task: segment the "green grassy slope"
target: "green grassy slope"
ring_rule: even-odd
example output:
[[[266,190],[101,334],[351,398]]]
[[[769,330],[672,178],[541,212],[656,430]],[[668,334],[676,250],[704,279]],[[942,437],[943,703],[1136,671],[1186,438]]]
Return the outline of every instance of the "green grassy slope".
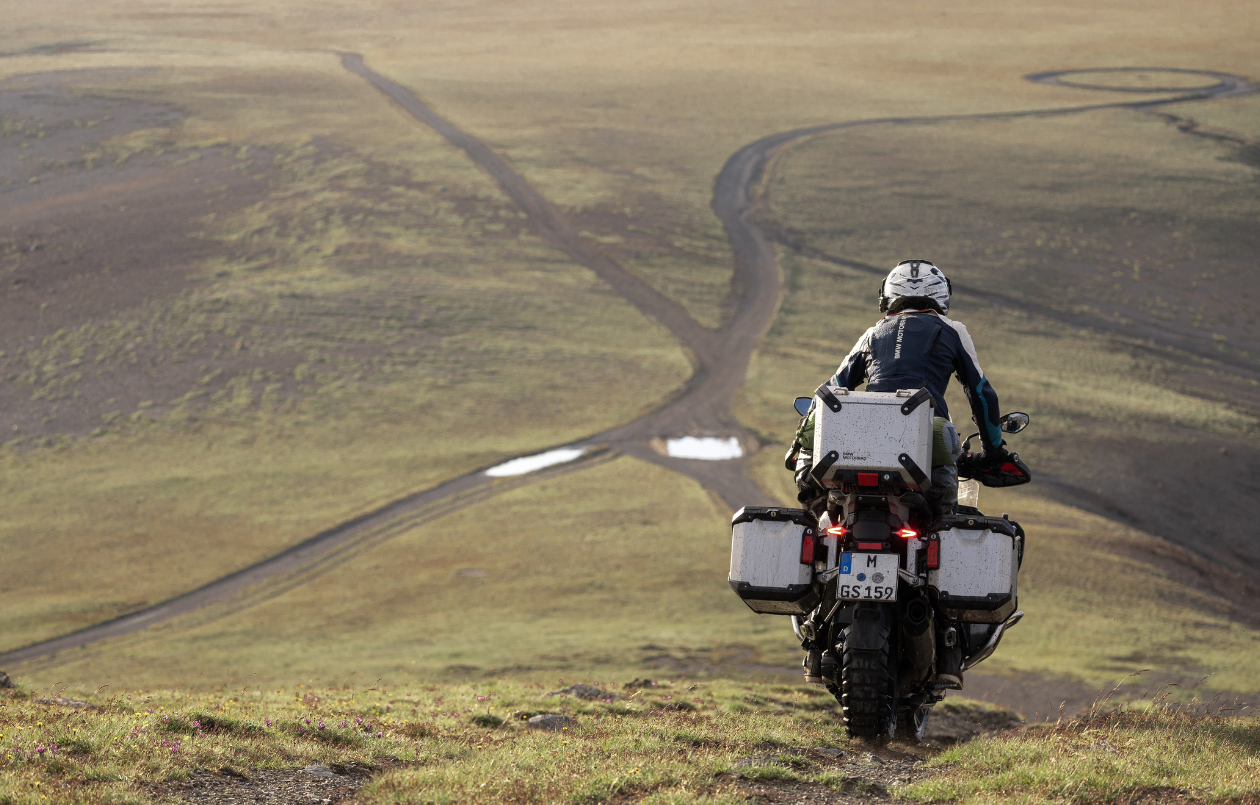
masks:
[[[754,795],[870,802],[888,800],[971,803],[1068,801],[1078,803],[1131,801],[1160,796],[1195,802],[1248,802],[1260,791],[1255,718],[1224,720],[1157,707],[1109,713],[987,737],[943,752],[921,766],[924,751],[849,742],[832,726],[834,702],[816,690],[721,680],[652,686],[604,683],[602,701],[556,695],[554,681],[492,680],[469,684],[316,688],[306,686],[193,693],[185,690],[131,691],[93,699],[99,709],[78,710],[38,703],[25,692],[0,691],[0,798],[14,805],[169,802],[173,798],[208,794],[318,798],[335,792],[303,769],[319,764],[329,769],[342,792],[347,781],[368,774],[354,798],[360,802],[546,802],[747,803]],[[951,699],[937,710],[936,717],[1008,723],[1009,716],[965,700]],[[553,733],[526,729],[526,718],[537,713],[565,714],[568,726]]]
[[[729,536],[723,507],[692,482],[635,459],[623,458],[510,491],[408,531],[298,587],[237,612],[214,609],[45,663],[34,661],[28,684],[39,686],[56,679],[89,689],[101,684],[202,685],[217,679],[251,680],[269,685],[296,679],[324,682],[385,678],[397,681],[546,670],[566,674],[614,673],[617,669],[658,666],[665,671],[726,669],[752,671],[789,667],[797,658],[787,620],[752,614],[726,587]]]
[[[239,169],[265,170],[265,198],[226,219],[202,220],[203,236],[220,242],[222,257],[176,268],[197,280],[182,292],[104,317],[75,322],[0,357],[1,371],[35,421],[69,410],[98,383],[118,382],[91,432],[12,433],[0,455],[6,515],[0,529],[0,590],[13,604],[0,613],[0,650],[73,630],[200,585],[377,505],[510,455],[568,441],[634,418],[660,403],[691,371],[670,337],[584,271],[522,232],[517,212],[459,154],[343,74],[191,72],[127,83],[83,84],[78,91],[175,104],[189,113],[183,124],[99,146],[112,162],[126,155],[178,161],[199,146],[236,155]],[[635,395],[607,395],[610,383],[634,387]]]
[[[114,37],[93,51],[5,57],[2,74],[109,67],[120,73],[75,78],[88,93],[174,104],[188,114],[180,125],[105,144],[100,158],[181,159],[200,147],[269,178],[262,201],[199,227],[224,246],[219,258],[188,267],[197,288],[91,328],[73,327],[3,356],[5,376],[41,414],[81,382],[83,360],[135,382],[136,397],[102,409],[91,431],[23,437],[4,452],[1,593],[0,649],[64,632],[188,589],[384,501],[505,456],[589,433],[650,408],[687,376],[687,361],[668,338],[587,275],[521,233],[518,218],[486,176],[313,48],[353,48],[506,156],[595,239],[709,325],[728,308],[730,259],[708,207],[713,176],[733,150],[768,133],[807,124],[891,114],[955,113],[1074,104],[1111,98],[1029,84],[1020,75],[1052,66],[1151,63],[1257,72],[1254,32],[1232,4],[1123,3],[1100,11],[983,2],[943,16],[934,5],[604,4],[575,13],[570,3],[465,8],[227,4],[222,15],[196,19],[106,1],[87,8],[51,3],[14,9],[11,52],[61,39]],[[1161,460],[1171,454],[1199,463],[1196,477],[1247,479],[1256,446],[1254,384],[1214,365],[1061,319],[1126,328],[1125,316],[1090,306],[1100,297],[1119,300],[1180,337],[1202,336],[1236,355],[1253,342],[1245,299],[1232,299],[1225,278],[1244,277],[1255,209],[1249,152],[1183,136],[1156,119],[1111,112],[1073,119],[953,124],[841,133],[793,149],[770,184],[772,212],[819,247],[885,267],[910,252],[929,253],[964,284],[995,286],[1024,306],[1048,305],[1059,319],[958,298],[1006,407],[1032,411],[1035,426],[1015,441],[1047,488],[1172,537],[1137,517],[1179,499],[1159,491]],[[737,673],[796,662],[783,620],[751,616],[725,588],[726,512],[678,478],[624,459],[433,522],[285,595],[245,611],[185,621],[86,651],[73,665],[7,669],[36,684],[121,678],[207,686],[226,678],[442,676],[449,667],[610,669],[645,663]],[[989,666],[1081,674],[1092,683],[1141,666],[1172,675],[1214,669],[1219,687],[1253,691],[1252,636],[1224,601],[1131,557],[1149,538],[1058,503],[1008,492],[981,501],[1035,523],[1024,600],[1031,614]],[[873,318],[873,277],[783,252],[784,306],[752,368],[738,415],[772,443],[791,432],[789,398],[818,384]],[[1202,106],[1203,120],[1253,136],[1256,104],[1247,98]],[[494,555],[510,556],[546,585],[494,585]],[[788,496],[780,445],[757,458],[764,486]],[[186,377],[180,394],[150,396],[145,373]],[[1070,621],[1091,639],[1072,642],[1055,630]],[[1078,576],[1062,563],[1085,552],[1093,559]],[[146,371],[133,370],[128,345],[143,353]],[[573,557],[596,555],[601,578]]]

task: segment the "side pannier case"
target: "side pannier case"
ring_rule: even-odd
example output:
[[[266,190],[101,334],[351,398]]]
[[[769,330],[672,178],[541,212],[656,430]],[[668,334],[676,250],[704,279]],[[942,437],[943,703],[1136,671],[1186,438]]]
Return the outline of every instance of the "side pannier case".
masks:
[[[937,592],[938,601],[947,616],[957,621],[977,623],[1001,623],[1015,611],[1017,604],[1017,578],[1021,549],[1022,531],[1017,524],[1003,518],[964,514],[943,518],[941,530],[929,538],[940,542],[936,550],[939,567],[928,571],[928,585]]]
[[[745,507],[736,512],[732,520],[732,545],[730,571],[728,581],[732,589],[754,612],[766,614],[805,615],[816,606],[820,598],[813,585],[813,551],[817,533],[817,522],[811,513],[802,509],[767,507]]]
[[[930,488],[934,401],[926,389],[891,392],[867,392],[853,391],[824,384],[816,390],[812,474],[822,486],[830,488],[857,481],[856,472],[898,474],[906,483],[919,490]]]

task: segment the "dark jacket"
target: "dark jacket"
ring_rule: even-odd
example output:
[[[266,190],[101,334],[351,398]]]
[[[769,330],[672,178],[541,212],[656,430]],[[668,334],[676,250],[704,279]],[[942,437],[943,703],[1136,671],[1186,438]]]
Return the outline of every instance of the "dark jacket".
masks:
[[[981,370],[973,342],[964,325],[931,310],[907,311],[888,316],[866,331],[838,369],[832,381],[835,385],[853,390],[865,380],[867,391],[885,392],[926,387],[936,402],[936,416],[949,417],[944,395],[951,374],[956,374],[965,391],[986,452],[1002,444],[1002,433],[999,427],[1000,410],[997,395]]]

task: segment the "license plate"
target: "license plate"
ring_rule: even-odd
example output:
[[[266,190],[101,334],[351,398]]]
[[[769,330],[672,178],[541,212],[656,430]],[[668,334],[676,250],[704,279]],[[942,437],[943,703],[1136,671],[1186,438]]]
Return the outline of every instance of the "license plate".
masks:
[[[845,552],[840,554],[839,573],[837,577],[837,597],[842,600],[867,600],[896,601],[898,585],[898,570],[900,566],[900,558],[898,554],[853,553]]]

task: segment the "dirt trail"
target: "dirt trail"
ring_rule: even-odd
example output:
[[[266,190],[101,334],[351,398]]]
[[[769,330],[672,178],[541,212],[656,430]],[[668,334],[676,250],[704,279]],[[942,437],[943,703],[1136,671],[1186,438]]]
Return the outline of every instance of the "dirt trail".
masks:
[[[434,506],[446,513],[509,487],[581,468],[606,453],[595,448],[610,447],[693,478],[732,507],[776,504],[747,476],[747,458],[717,462],[677,459],[662,455],[649,445],[652,438],[688,435],[736,436],[749,454],[757,442],[730,414],[729,404],[742,385],[750,357],[773,316],[777,303],[779,275],[772,253],[766,251],[762,260],[737,262],[735,284],[744,291],[728,324],[720,330],[705,329],[680,307],[578,236],[558,210],[500,157],[470,135],[441,118],[401,86],[368,69],[358,54],[339,54],[345,68],[364,78],[415,118],[447,139],[492,176],[528,217],[529,226],[547,242],[599,276],[646,315],[668,328],[690,353],[695,374],[669,402],[646,416],[571,444],[593,449],[584,459],[544,472],[506,481],[492,478],[478,470],[331,528],[271,558],[165,602],[74,633],[0,654],[0,666],[10,665],[145,629],[149,626],[240,595],[265,582],[275,588],[296,577],[309,578],[312,567],[328,567],[329,554],[348,555],[359,545],[418,522]]]
[[[367,68],[359,54],[341,53],[342,66],[369,82],[417,120],[443,136],[494,178],[528,217],[529,225],[547,242],[599,276],[646,315],[668,328],[692,354],[695,374],[671,401],[640,418],[573,444],[586,447],[607,446],[693,478],[731,506],[775,504],[746,474],[748,458],[716,462],[675,459],[662,455],[648,446],[652,438],[687,435],[736,436],[749,454],[756,446],[755,438],[733,418],[729,406],[743,384],[750,358],[773,318],[779,299],[780,277],[774,253],[775,237],[757,225],[755,192],[774,153],[813,136],[842,129],[894,123],[1062,115],[1109,108],[1142,108],[1256,92],[1245,80],[1224,74],[1204,73],[1219,83],[1159,100],[972,115],[885,118],[820,125],[770,135],[740,149],[726,163],[716,179],[712,207],[728,232],[735,257],[734,287],[741,289],[740,299],[726,326],[715,331],[702,327],[681,307],[630,273],[575,232],[560,212],[504,160],[475,138],[444,119],[400,85]],[[491,478],[479,470],[334,527],[270,559],[153,607],[65,636],[0,654],[0,666],[16,663],[141,630],[150,625],[241,594],[263,583],[310,577],[309,569],[325,565],[329,555],[393,533],[438,506],[445,513],[498,491],[505,484],[517,485],[580,468],[609,451],[595,451],[575,463],[507,482]],[[1055,84],[1065,72],[1030,75],[1029,79]]]

